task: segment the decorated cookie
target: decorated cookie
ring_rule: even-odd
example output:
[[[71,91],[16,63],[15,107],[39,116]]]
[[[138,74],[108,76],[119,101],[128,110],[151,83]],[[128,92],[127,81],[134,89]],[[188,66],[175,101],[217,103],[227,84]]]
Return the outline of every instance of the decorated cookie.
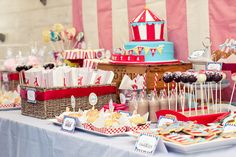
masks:
[[[197,138],[194,138],[194,136],[182,134],[176,133],[171,133],[173,134],[163,135],[162,136],[162,137],[164,140],[176,143],[187,145],[196,143],[201,139]]]

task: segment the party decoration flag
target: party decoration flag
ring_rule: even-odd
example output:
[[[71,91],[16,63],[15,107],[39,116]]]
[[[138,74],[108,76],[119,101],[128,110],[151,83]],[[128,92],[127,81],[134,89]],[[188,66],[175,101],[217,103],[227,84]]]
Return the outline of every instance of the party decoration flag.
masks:
[[[161,45],[157,47],[157,51],[161,54],[162,54],[164,45]]]
[[[128,50],[128,53],[131,55],[133,53],[133,49],[129,49],[131,50]]]
[[[149,47],[144,47],[144,50],[146,56],[149,51]]]
[[[154,56],[157,49],[155,48],[150,48],[150,49],[152,56]]]
[[[143,49],[144,48],[140,46],[139,45],[138,50],[139,55],[140,55]]]
[[[140,55],[137,47],[136,47],[132,50],[138,55]]]

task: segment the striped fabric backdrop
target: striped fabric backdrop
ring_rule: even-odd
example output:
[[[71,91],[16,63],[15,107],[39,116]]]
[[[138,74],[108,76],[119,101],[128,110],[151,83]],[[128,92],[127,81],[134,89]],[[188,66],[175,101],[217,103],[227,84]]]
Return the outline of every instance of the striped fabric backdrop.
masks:
[[[131,30],[129,26],[129,21],[142,11],[145,5],[157,15],[166,21],[164,39],[175,43],[175,57],[187,61],[188,53],[194,50],[203,48],[201,41],[206,37],[210,37],[212,42],[212,50],[217,49],[219,44],[223,43],[226,38],[236,38],[236,16],[235,12],[236,8],[236,0],[73,0],[73,25],[76,27],[77,31],[83,31],[85,34],[85,39],[91,48],[101,48],[110,49],[122,47],[124,43],[131,40]]]

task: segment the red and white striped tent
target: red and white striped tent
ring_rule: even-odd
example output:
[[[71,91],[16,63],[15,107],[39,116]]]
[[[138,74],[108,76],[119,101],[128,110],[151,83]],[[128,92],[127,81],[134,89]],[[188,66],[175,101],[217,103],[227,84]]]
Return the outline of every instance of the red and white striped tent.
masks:
[[[145,9],[135,18],[130,22],[132,32],[134,41],[160,41],[164,40],[164,20],[163,20],[158,17],[147,8],[145,6]]]

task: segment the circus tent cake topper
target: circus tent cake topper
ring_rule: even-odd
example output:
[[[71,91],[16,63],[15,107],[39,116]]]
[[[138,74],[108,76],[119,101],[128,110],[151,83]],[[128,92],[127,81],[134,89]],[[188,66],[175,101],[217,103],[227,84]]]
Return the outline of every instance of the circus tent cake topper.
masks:
[[[150,10],[145,6],[144,10],[136,17],[130,22],[130,24],[132,32],[133,37],[133,41],[163,41],[164,39],[164,23],[166,22],[157,16]]]

